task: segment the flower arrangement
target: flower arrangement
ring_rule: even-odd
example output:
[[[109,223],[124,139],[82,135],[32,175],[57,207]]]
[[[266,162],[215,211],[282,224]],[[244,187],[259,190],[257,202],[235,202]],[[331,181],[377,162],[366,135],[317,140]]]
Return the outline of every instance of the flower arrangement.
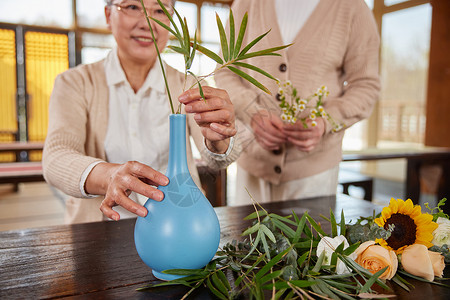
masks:
[[[391,199],[390,203],[380,214],[369,217],[360,217],[355,224],[346,224],[343,211],[339,224],[331,210],[329,217],[321,216],[331,224],[331,234],[325,233],[320,224],[307,213],[300,217],[293,213],[289,216],[281,216],[267,211],[254,200],[255,211],[244,219],[253,221],[252,225],[242,233],[244,241],[234,241],[225,245],[217,252],[216,256],[204,269],[192,270],[166,270],[167,273],[187,276],[182,278],[140,288],[139,290],[170,285],[184,285],[191,288],[183,298],[187,297],[197,288],[205,286],[220,299],[233,299],[243,294],[255,299],[265,299],[268,293],[272,299],[298,298],[303,299],[324,298],[328,299],[385,298],[390,295],[376,293],[373,287],[374,283],[389,292],[388,280],[409,291],[411,285],[402,277],[409,277],[450,288],[450,286],[440,282],[446,262],[450,263],[450,255],[448,246],[450,242],[449,218],[441,209],[447,199],[442,199],[436,208],[437,212],[422,213],[420,206],[412,204],[412,200]],[[440,223],[433,222],[439,218]]]
[[[292,85],[291,81],[287,81],[283,83],[277,80],[277,83],[279,87],[278,93],[281,101],[279,105],[282,111],[281,118],[285,122],[293,124],[300,120],[305,128],[308,128],[307,120],[309,119],[312,127],[317,125],[316,117],[321,117],[327,119],[333,126],[333,132],[336,132],[344,128],[344,126],[335,122],[331,116],[326,112],[323,106],[324,100],[329,94],[328,88],[324,85],[317,89],[316,93],[305,98],[301,98],[296,87]],[[298,115],[304,112],[308,110],[308,116],[303,118],[298,119]],[[314,102],[314,106],[310,104]]]
[[[186,84],[188,75],[192,76],[196,82],[191,88],[197,84],[201,95],[204,98],[202,87],[200,83],[205,79],[215,74],[220,69],[227,68],[239,76],[248,81],[266,93],[270,94],[268,88],[251,76],[236,67],[253,70],[273,80],[276,80],[273,76],[261,69],[255,66],[241,61],[249,58],[268,55],[275,56],[282,56],[275,52],[290,46],[290,44],[266,49],[253,52],[250,52],[251,48],[256,44],[270,32],[270,30],[256,38],[244,47],[242,44],[247,25],[248,15],[245,14],[239,27],[239,31],[237,37],[235,35],[235,25],[234,18],[231,8],[229,14],[229,39],[227,39],[224,27],[222,21],[216,13],[216,20],[219,32],[222,53],[222,57],[198,43],[196,32],[192,40],[188,28],[186,18],[182,18],[175,8],[171,8],[180,23],[180,29],[175,22],[169,9],[159,0],[157,0],[159,5],[170,22],[169,25],[148,15],[144,5],[143,0],[140,0],[153,40],[155,40],[153,30],[150,23],[150,19],[157,23],[172,34],[178,42],[180,46],[169,45],[168,48],[184,56],[185,66],[185,86]],[[218,63],[219,65],[216,71],[206,75],[196,76],[190,69],[195,58],[196,50]],[[157,44],[154,43],[161,68],[167,92],[172,113],[175,113],[162,59]],[[180,108],[179,106],[176,113],[180,113]]]

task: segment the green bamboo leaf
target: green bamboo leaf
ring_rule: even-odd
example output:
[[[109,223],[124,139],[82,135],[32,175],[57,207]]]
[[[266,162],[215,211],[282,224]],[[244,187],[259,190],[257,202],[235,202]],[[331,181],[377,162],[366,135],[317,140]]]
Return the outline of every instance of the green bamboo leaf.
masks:
[[[228,291],[232,290],[231,289],[230,283],[229,282],[222,270],[217,270],[217,274],[219,278],[223,283],[225,286],[227,290]]]
[[[340,300],[340,298],[330,289],[326,283],[321,280],[317,280],[317,284],[320,288],[329,298],[337,300]]]
[[[206,48],[200,45],[197,45],[197,51],[198,51],[202,53],[211,59],[215,61],[219,64],[224,64],[224,62],[220,56]]]
[[[239,286],[242,280],[252,271],[258,266],[265,257],[265,254],[259,256],[255,263],[245,272],[246,273],[237,278],[235,282],[235,286]]]
[[[275,295],[275,299],[273,300],[277,300],[281,298],[287,289],[281,289],[277,291]],[[288,298],[282,298],[286,300]]]
[[[345,221],[344,212],[345,211],[341,210],[341,214],[340,229],[340,234],[344,236],[346,235],[346,230]]]
[[[240,57],[243,55],[244,55],[257,43],[270,32],[270,30],[262,34],[253,40],[241,51],[237,57],[239,58]]]
[[[229,298],[224,295],[215,287],[213,285],[211,282],[210,278],[208,277],[207,281],[207,285],[210,291],[219,298],[225,300],[226,300]]]
[[[264,251],[265,252],[267,257],[270,260],[271,259],[270,252],[267,242],[265,233],[264,235],[263,233],[261,236],[261,241],[263,245]],[[264,226],[263,224],[262,226]]]
[[[164,4],[159,0],[157,0],[158,2],[158,3],[164,12],[164,13],[168,18],[170,22],[173,26],[175,29],[176,33],[177,34],[173,33],[175,37],[180,40],[181,38],[181,34],[173,19],[171,14],[168,11]],[[178,14],[178,13],[173,6],[173,9],[176,14]],[[158,21],[157,23],[161,25]]]
[[[172,45],[170,45],[166,47],[172,50],[185,56],[188,55],[189,55],[187,51],[186,53],[186,49],[176,46]]]
[[[325,255],[325,251],[323,251],[318,258],[318,259],[315,265],[312,270],[312,272],[318,273],[320,270],[323,263],[323,262]]]
[[[299,267],[300,267],[309,255],[310,254],[309,251],[304,253],[297,259],[297,263]]]
[[[360,291],[360,293],[364,293],[369,292],[370,289],[375,282],[378,281],[379,276],[381,276],[388,268],[388,266],[386,266],[386,267],[378,271],[372,275],[369,279],[364,285]]]
[[[307,215],[307,218],[309,222],[317,232],[323,236],[326,236],[325,232],[322,229],[315,221],[311,216]]]
[[[337,261],[338,257],[336,253],[332,253],[332,255],[330,263],[331,266],[334,266],[334,271],[336,271],[337,265]]]
[[[251,227],[244,231],[241,235],[242,236],[250,235],[251,234],[257,231],[258,230],[259,230],[261,224],[259,223],[254,224],[252,227]]]
[[[262,285],[263,284],[276,278],[280,276],[282,272],[282,270],[279,270],[271,272],[270,273],[262,277],[260,281]]]
[[[261,232],[263,231],[259,230],[258,231],[257,235],[253,243],[253,245],[249,252],[248,253],[242,260],[243,261],[248,257],[249,257],[251,253],[253,253],[256,248],[258,245],[261,238],[262,233]]]
[[[212,277],[212,282],[217,289],[224,295],[228,295],[228,291],[225,285],[222,281],[218,276],[216,272],[212,274],[211,279]]]
[[[333,212],[331,208],[330,209],[330,220],[332,232],[332,236],[330,237],[334,237],[333,238],[337,236],[338,235],[337,232],[337,226],[335,217]]]
[[[208,274],[208,272],[202,269],[167,269],[169,270],[164,270],[162,273],[168,274],[185,276],[190,275],[199,275],[204,276]]]
[[[236,59],[236,61],[247,59],[252,57],[263,56],[271,55],[274,56],[281,56],[281,54],[275,53],[274,52],[285,48],[291,45],[291,44],[288,45],[280,46],[262,50],[254,52],[248,53],[241,55],[239,55]]]
[[[343,253],[344,245],[345,247],[345,242],[343,241],[342,243],[338,245],[338,248],[337,246],[334,252],[337,253],[341,254]]]
[[[216,12],[216,20],[219,32],[221,48],[222,48],[222,54],[225,62],[227,62],[229,57],[228,54],[229,54],[227,40],[224,28],[222,23],[218,14]]]
[[[181,23],[183,33],[184,42],[182,46],[183,47],[187,50],[188,54],[190,50],[190,36],[186,18],[185,17]]]
[[[255,279],[258,280],[260,279],[277,263],[293,248],[292,244],[290,247],[281,252],[277,255],[264,266],[259,270],[255,276]]]
[[[293,240],[293,243],[297,243],[300,238],[306,223],[306,215],[304,214],[300,220],[297,227]]]
[[[230,32],[229,45],[229,56],[230,60],[234,58],[235,37],[235,26],[234,17],[231,9],[230,8],[229,15]]]
[[[290,219],[292,217],[290,216],[285,217],[272,213],[268,215],[270,216],[270,217],[278,219],[283,222],[296,226],[297,224],[296,222]]]
[[[300,280],[293,280],[289,281],[289,283],[295,286],[300,288],[304,288],[312,286],[316,284],[314,281]],[[275,285],[275,289],[289,289],[290,287],[286,281],[280,281],[273,284],[269,284],[262,287],[265,289],[271,290]]]
[[[248,13],[246,12],[241,22],[240,28],[236,42],[236,43],[234,51],[233,58],[237,57],[241,49],[240,50],[244,36],[245,33],[248,20]]]
[[[343,254],[347,256],[354,252],[359,246],[360,244],[360,242],[358,242],[354,244],[349,246],[348,248],[344,249]]]
[[[197,83],[199,91],[201,98],[205,100],[206,102],[206,100],[203,89],[199,81],[197,81]]]
[[[288,226],[284,223],[277,219],[272,219],[273,224],[281,230],[288,238],[292,239],[295,235],[295,231]]]
[[[178,39],[179,39],[180,35],[179,35],[169,26],[168,26],[163,22],[159,20],[152,17],[149,18],[153,20],[153,21],[157,23],[162,27],[168,31]]]
[[[270,231],[268,227],[263,224],[261,224],[261,228],[266,236],[268,236],[270,240],[274,243],[276,243],[276,239],[274,235],[271,230]]]
[[[180,38],[181,36],[180,44],[184,44],[184,37],[185,39],[184,32],[182,35],[183,29],[183,23],[184,25],[183,19],[179,13],[175,8],[173,8],[178,20],[181,27],[181,30],[177,28],[174,19],[172,25],[174,26],[177,32],[179,32]]]
[[[194,37],[194,41],[192,46],[192,50],[187,63],[186,64],[186,70],[189,70],[191,67],[194,60],[196,51],[197,43],[197,32],[195,32]]]
[[[244,79],[248,81],[263,91],[270,95],[271,95],[270,91],[262,84],[252,77],[244,72],[236,68],[230,66],[226,67]]]
[[[254,212],[249,215],[245,217],[244,216],[244,220],[248,220],[255,219],[262,216],[266,216],[267,214],[267,212],[263,210],[259,210],[261,211]]]
[[[402,278],[397,274],[392,278],[392,282],[393,281],[397,284],[404,289],[409,292],[410,290],[408,286],[407,287],[408,282]]]

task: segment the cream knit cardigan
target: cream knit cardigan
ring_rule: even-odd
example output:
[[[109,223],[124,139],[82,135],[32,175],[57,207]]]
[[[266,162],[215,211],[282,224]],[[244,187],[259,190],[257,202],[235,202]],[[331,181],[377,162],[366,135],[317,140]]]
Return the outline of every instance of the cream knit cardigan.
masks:
[[[104,69],[104,60],[91,64],[77,66],[57,76],[49,105],[49,125],[42,158],[44,176],[47,182],[73,197],[66,202],[66,222],[71,223],[98,221],[103,219],[99,207],[103,197],[81,199],[80,183],[81,175],[90,164],[97,161],[106,161],[104,143],[108,122],[113,120],[108,120],[108,89]],[[192,154],[189,136],[192,136],[203,158],[212,169],[224,168],[236,159],[240,151],[237,142],[227,157],[214,157],[205,150],[203,137],[191,114],[187,114],[187,150],[188,166],[196,184],[200,186],[198,174]],[[168,66],[166,70],[170,88],[175,101],[174,106],[178,106],[177,96],[181,94],[183,85],[183,75]],[[152,128],[143,128],[142,130],[152,130]],[[161,134],[169,134],[167,131]]]
[[[294,40],[293,45],[279,52],[282,56],[266,56],[247,59],[249,62],[261,68],[282,81],[290,80],[303,98],[312,94],[322,85],[327,85],[330,94],[324,105],[325,109],[336,121],[344,123],[347,127],[369,116],[378,97],[380,88],[378,68],[380,41],[373,15],[363,0],[321,0]],[[308,153],[299,151],[293,147],[283,147],[281,154],[265,150],[255,141],[250,125],[250,119],[258,109],[266,109],[281,114],[276,97],[278,87],[275,82],[252,70],[251,75],[267,86],[272,92],[272,96],[265,95],[247,82],[243,80],[227,69],[218,72],[215,78],[218,86],[227,90],[235,107],[238,119],[243,123],[238,130],[244,149],[238,160],[238,164],[249,173],[275,184],[314,175],[336,166],[341,160],[341,149],[344,132],[332,133],[329,123],[321,143],[312,151]],[[256,37],[270,29],[270,33],[251,49],[250,52],[281,45],[283,45],[273,0],[235,0],[232,7],[235,21],[238,25],[246,11],[248,14],[248,25],[243,45],[247,44]],[[240,28],[236,24],[236,31]]]

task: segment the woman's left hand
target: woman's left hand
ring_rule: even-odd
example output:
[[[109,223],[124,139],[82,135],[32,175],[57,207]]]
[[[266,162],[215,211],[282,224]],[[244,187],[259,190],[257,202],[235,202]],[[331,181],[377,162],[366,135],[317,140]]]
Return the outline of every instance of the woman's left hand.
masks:
[[[233,105],[229,97],[228,93],[224,90],[206,86],[203,88],[204,100],[200,95],[199,89],[190,89],[181,94],[179,98],[180,103],[184,103],[185,107],[186,113],[193,113],[195,120],[200,127],[202,133],[205,138],[207,147],[212,151],[218,153],[225,153],[228,148],[229,142],[229,138],[233,136],[237,133],[235,126],[235,114]]]
[[[311,124],[311,120],[307,120],[308,129],[304,127],[301,121],[297,121],[296,123],[292,124],[285,124],[283,128],[283,132],[287,135],[289,143],[293,144],[298,150],[306,152],[310,152],[320,143],[325,131],[325,121],[321,118],[317,118],[316,121],[317,125],[313,127]]]

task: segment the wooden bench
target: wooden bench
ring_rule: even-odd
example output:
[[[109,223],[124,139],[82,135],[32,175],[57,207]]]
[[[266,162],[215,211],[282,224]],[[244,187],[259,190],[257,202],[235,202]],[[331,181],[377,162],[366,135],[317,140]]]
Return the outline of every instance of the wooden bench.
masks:
[[[41,162],[16,162],[12,163],[0,163],[0,184],[11,183],[9,184],[14,184],[14,190],[18,192],[18,184],[24,182],[35,182],[44,181],[42,166]]]
[[[373,193],[373,178],[364,175],[355,171],[347,170],[341,168],[339,171],[338,182],[343,188],[343,193],[349,195],[349,187],[352,186],[361,187],[364,191],[364,195],[363,199],[370,201],[372,201]]]

